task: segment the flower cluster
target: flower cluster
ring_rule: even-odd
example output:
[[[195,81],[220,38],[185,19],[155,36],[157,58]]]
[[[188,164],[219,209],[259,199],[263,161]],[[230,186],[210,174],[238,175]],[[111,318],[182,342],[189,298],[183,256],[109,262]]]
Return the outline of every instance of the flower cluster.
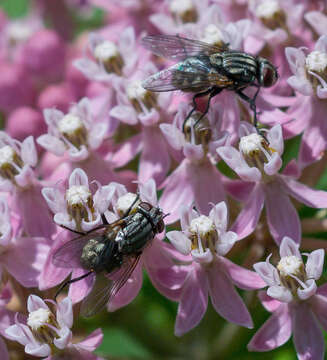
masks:
[[[283,345],[293,335],[294,351],[299,359],[323,359],[325,355],[323,330],[327,331],[327,286],[323,272],[325,254],[327,191],[325,178],[327,139],[326,113],[327,104],[327,8],[325,1],[291,0],[166,0],[36,0],[29,2],[29,11],[15,20],[0,9],[0,171],[0,358],[6,360],[19,354],[50,359],[101,359],[95,352],[102,340],[102,329],[97,329],[88,335],[73,322],[73,313],[91,316],[103,309],[113,312],[130,304],[140,292],[143,284],[151,282],[157,292],[176,304],[175,335],[182,336],[198,326],[203,330],[209,321],[206,315],[209,297],[215,314],[219,350],[216,355],[233,359],[233,351],[227,340],[225,323],[233,323],[233,329],[258,328],[247,346],[248,351],[269,351]],[[260,326],[255,305],[257,297],[271,316]],[[79,31],[91,22],[95,27],[87,32]],[[202,340],[208,343],[209,325]],[[69,296],[62,295],[67,286]]]

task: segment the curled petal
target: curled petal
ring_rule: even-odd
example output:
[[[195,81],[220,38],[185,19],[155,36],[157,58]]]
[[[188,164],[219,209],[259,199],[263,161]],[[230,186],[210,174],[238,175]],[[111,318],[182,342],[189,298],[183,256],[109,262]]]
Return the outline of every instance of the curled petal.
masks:
[[[53,341],[55,346],[59,349],[63,349],[67,347],[67,345],[71,342],[72,336],[72,334],[69,328],[67,327],[63,327],[62,329],[61,327],[59,334],[59,338],[55,338]]]
[[[195,249],[191,251],[192,258],[198,263],[203,264],[207,263],[207,264],[211,263],[213,259],[213,255],[211,251],[209,249],[205,249],[205,252],[197,250],[199,249]]]
[[[58,156],[62,156],[65,152],[66,148],[64,143],[60,140],[54,136],[48,134],[44,134],[37,138],[37,143],[44,148]]]
[[[277,174],[280,169],[282,165],[282,160],[278,153],[274,152],[269,162],[264,165],[264,170],[266,174],[271,176]]]
[[[73,317],[72,302],[70,298],[66,297],[58,304],[57,308],[57,312],[56,316],[58,323],[61,327],[65,326],[69,328],[71,328],[73,324]]]
[[[227,254],[234,245],[237,240],[238,240],[238,236],[235,232],[229,231],[221,235],[219,240],[216,244],[216,250],[219,255],[223,256]]]
[[[185,255],[188,255],[191,251],[191,247],[192,243],[190,239],[180,231],[171,231],[166,234],[167,237],[177,250],[181,253]]]
[[[285,236],[282,241],[280,247],[280,257],[295,256],[301,259],[301,255],[299,249],[299,245],[293,241],[290,237],[286,236]]]
[[[82,169],[78,168],[74,169],[69,178],[69,187],[76,186],[86,186],[87,188],[89,187],[89,183],[87,174]]]
[[[284,150],[284,142],[282,128],[280,124],[278,124],[274,126],[268,131],[267,136],[268,142],[269,140],[270,147],[277,151],[277,152],[280,156],[283,152]]]
[[[35,145],[33,136],[29,136],[22,142],[21,155],[23,162],[31,166],[36,166],[37,162],[37,153]]]
[[[223,232],[225,232],[227,228],[228,218],[228,211],[226,203],[223,201],[214,206],[211,210],[209,214],[209,216],[214,222],[217,229]]]
[[[318,249],[309,254],[307,259],[306,266],[305,265],[306,269],[307,276],[308,278],[312,278],[316,280],[318,280],[321,276],[323,268],[325,252],[323,249]]]
[[[316,282],[312,279],[310,279],[306,281],[305,284],[307,287],[303,289],[299,288],[297,290],[298,297],[302,300],[306,300],[313,296],[316,292],[317,291],[317,287]]]
[[[255,270],[266,283],[267,285],[272,286],[279,284],[279,278],[277,270],[274,266],[269,263],[269,261],[264,261],[266,262],[259,262],[254,264],[253,267]]]
[[[274,285],[275,286],[270,286],[267,290],[267,295],[282,302],[288,303],[292,301],[293,299],[292,293],[286,288],[284,286]]]
[[[48,310],[49,310],[48,306],[45,303],[39,296],[33,295],[28,296],[27,307],[29,313],[33,312],[41,308]]]

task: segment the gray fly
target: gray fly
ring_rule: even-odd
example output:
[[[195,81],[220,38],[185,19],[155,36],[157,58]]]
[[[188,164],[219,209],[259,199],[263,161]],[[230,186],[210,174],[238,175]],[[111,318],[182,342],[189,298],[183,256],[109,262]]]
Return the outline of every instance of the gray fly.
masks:
[[[138,263],[140,257],[143,251],[151,242],[157,233],[161,233],[164,229],[165,225],[163,220],[165,216],[160,209],[146,202],[140,202],[134,211],[137,198],[123,217],[112,223],[108,224],[103,216],[103,224],[85,234],[79,232],[80,236],[69,241],[55,251],[52,262],[56,267],[73,268],[81,268],[85,270],[85,274],[81,276],[65,282],[58,290],[55,299],[64,287],[72,283],[90,276],[95,277],[95,283],[90,294],[84,299],[81,309],[81,314],[87,317],[92,316],[103,308],[112,299],[131,276]]]
[[[151,76],[144,80],[142,85],[145,89],[156,92],[161,92],[178,90],[195,93],[193,97],[193,108],[187,116],[183,125],[183,132],[185,124],[197,107],[196,99],[207,95],[209,96],[205,110],[196,123],[198,123],[208,111],[211,99],[225,89],[236,92],[240,97],[250,105],[250,109],[254,112],[254,124],[257,129],[256,98],[261,87],[270,87],[276,83],[278,77],[277,68],[267,60],[261,57],[257,57],[244,52],[238,51],[230,50],[227,45],[218,46],[199,41],[178,36],[168,35],[157,35],[153,36],[147,36],[142,39],[143,46],[159,56],[169,58],[180,62]],[[243,90],[250,86],[258,88],[252,98],[244,94]]]

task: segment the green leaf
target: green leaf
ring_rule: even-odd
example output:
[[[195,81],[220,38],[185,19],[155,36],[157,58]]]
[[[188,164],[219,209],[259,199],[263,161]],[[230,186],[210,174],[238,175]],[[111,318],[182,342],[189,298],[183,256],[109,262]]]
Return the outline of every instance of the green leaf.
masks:
[[[101,346],[97,349],[96,353],[100,355],[102,354],[105,355],[130,357],[143,359],[152,358],[150,351],[144,347],[144,345],[134,338],[125,330],[120,328],[111,327],[103,328],[104,338]]]
[[[29,0],[0,0],[0,9],[3,9],[5,13],[7,13],[8,16],[12,18],[22,17],[22,16],[26,15],[29,7]]]

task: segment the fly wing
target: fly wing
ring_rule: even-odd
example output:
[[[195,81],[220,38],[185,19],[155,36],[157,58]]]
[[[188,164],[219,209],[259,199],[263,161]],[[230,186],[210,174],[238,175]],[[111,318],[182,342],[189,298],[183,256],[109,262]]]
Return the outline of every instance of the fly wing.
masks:
[[[145,89],[156,92],[160,92],[180,90],[184,91],[197,92],[204,91],[213,86],[215,86],[224,88],[233,83],[230,79],[223,75],[216,72],[211,72],[207,67],[196,64],[192,65],[188,64],[188,71],[183,71],[179,70],[180,64],[177,64],[169,68],[161,71],[149,77],[143,81],[142,85]]]
[[[126,257],[124,262],[121,268],[112,274],[105,275],[103,274],[97,274],[96,281],[91,292],[88,295],[83,301],[81,307],[81,312],[82,316],[87,317],[93,316],[100,311],[105,308],[108,303],[119,291],[124,285],[131,276],[137,265],[140,258],[140,255],[132,256]]]
[[[228,50],[228,46],[221,46],[211,45],[207,43],[201,41],[185,38],[178,35],[156,35],[152,36],[148,36],[144,37],[141,41],[143,46],[157,55],[163,57],[168,58],[179,61],[184,60],[189,57],[201,55],[206,55],[208,56],[212,54],[217,53]]]
[[[60,247],[56,250],[53,256],[52,263],[56,266],[66,268],[79,268],[83,267],[81,263],[81,257],[84,247],[90,239],[95,238],[103,237],[103,240],[107,239],[103,236],[104,232],[104,228],[108,227],[110,225],[103,225],[103,227],[92,231],[84,235],[82,235],[67,242]]]

